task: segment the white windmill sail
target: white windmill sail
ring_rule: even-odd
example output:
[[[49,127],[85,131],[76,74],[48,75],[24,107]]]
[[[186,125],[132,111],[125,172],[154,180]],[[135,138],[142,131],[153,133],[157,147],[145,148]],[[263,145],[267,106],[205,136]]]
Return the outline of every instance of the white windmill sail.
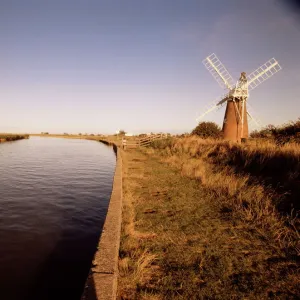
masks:
[[[214,53],[204,59],[203,62],[204,65],[213,76],[222,88],[226,88],[230,89],[234,86],[234,82],[231,76],[225,67]]]
[[[204,112],[195,120],[198,122],[206,115],[209,113],[222,107],[223,104],[227,101],[228,93],[227,93],[220,97],[219,97],[215,100],[205,107]]]
[[[281,67],[277,61],[273,58],[272,58],[249,75],[247,76],[248,84],[248,89],[249,91],[254,89],[255,88],[263,82],[271,77],[276,73],[281,70]]]
[[[251,128],[252,130],[256,129],[260,129],[264,126],[262,121],[261,121],[259,117],[257,117],[257,113],[254,110],[252,106],[251,107],[247,101],[247,115],[249,116]]]

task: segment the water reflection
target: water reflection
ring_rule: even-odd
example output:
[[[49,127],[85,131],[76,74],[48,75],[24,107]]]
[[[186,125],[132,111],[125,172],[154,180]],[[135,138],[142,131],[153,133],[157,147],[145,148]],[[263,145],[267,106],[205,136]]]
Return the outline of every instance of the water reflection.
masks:
[[[0,144],[0,281],[1,299],[80,299],[81,293],[104,221],[112,186],[112,181],[115,164],[115,156],[111,148],[94,141],[31,137],[29,140]]]

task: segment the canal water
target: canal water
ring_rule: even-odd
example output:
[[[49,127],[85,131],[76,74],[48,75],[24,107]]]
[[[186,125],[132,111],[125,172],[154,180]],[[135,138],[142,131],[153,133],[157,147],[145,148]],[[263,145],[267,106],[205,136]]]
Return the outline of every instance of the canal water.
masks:
[[[0,144],[0,299],[9,300],[80,299],[106,215],[111,192],[116,158],[113,149],[95,141],[68,139],[31,137],[30,139]]]

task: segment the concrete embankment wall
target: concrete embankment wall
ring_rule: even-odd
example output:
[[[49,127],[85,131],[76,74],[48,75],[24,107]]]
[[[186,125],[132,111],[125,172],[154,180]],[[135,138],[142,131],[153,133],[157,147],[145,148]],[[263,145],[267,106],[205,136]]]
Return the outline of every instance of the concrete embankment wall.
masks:
[[[117,160],[113,183],[113,187],[107,214],[101,236],[88,278],[85,287],[81,300],[107,300],[116,299],[118,271],[118,264],[119,250],[121,226],[122,206],[122,160],[120,152],[116,145],[106,141],[101,141],[102,143],[113,146],[115,153],[116,151]]]

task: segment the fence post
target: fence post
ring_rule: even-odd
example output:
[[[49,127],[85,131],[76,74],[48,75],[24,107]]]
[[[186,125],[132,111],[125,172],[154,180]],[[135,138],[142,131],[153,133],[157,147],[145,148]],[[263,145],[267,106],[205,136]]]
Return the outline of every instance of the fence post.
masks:
[[[122,141],[122,147],[125,151],[126,149],[127,144],[126,139],[123,138]]]

